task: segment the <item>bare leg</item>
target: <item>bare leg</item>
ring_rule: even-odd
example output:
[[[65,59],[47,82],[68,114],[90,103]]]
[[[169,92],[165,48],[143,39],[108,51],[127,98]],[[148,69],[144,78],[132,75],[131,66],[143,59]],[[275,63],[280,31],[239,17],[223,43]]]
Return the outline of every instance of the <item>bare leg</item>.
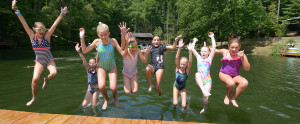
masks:
[[[130,91],[134,94],[136,94],[138,91],[138,83],[137,74],[135,74],[131,79],[131,80],[130,84],[131,88],[132,91]]]
[[[131,94],[131,89],[130,82],[130,78],[123,74],[123,84],[124,90],[126,94]]]
[[[50,73],[47,77],[44,78],[44,82],[42,88],[43,89],[45,89],[47,85],[48,81],[49,80],[55,77],[56,77],[57,73],[56,64],[55,66],[54,60],[52,60],[48,63],[47,67]]]
[[[158,93],[159,96],[163,95],[162,94],[162,88],[161,90],[160,85],[163,75],[164,69],[158,69],[155,74],[155,89]]]
[[[186,108],[186,88],[185,88],[180,91],[182,100],[182,106],[185,110]]]
[[[206,110],[208,106],[208,100],[209,96],[207,97],[203,97],[204,108],[200,111],[200,114],[203,114]],[[206,92],[210,93],[211,91],[212,83],[208,83],[204,85],[204,90],[205,88]]]
[[[154,68],[149,64],[148,64],[145,69],[145,75],[149,86],[148,91],[149,92],[151,92],[152,88],[151,81],[151,74],[155,73],[154,72]]]
[[[117,96],[117,69],[115,65],[114,67],[112,67],[108,74],[110,83],[110,88],[113,94],[114,102],[115,102],[115,106],[118,106],[119,104],[119,102]]]
[[[178,105],[178,94],[179,92],[177,88],[173,85],[173,105],[176,106]]]
[[[235,107],[238,107],[238,105],[235,100],[237,97],[238,96],[246,89],[248,85],[248,81],[246,79],[239,75],[239,76],[234,77],[233,79],[236,83],[237,82],[238,85],[234,93],[230,99],[230,103],[231,101],[232,103]]]
[[[92,96],[92,94],[87,90],[86,94],[82,103],[83,108],[84,107],[86,106],[90,103]]]
[[[32,79],[32,83],[31,88],[32,86],[32,92],[33,98],[28,102],[27,102],[26,106],[28,106],[32,105],[32,103],[36,100],[38,87],[38,82],[41,74],[44,69],[43,65],[39,64],[41,63],[36,62],[34,69],[33,77]]]
[[[102,109],[106,109],[108,104],[109,99],[108,98],[107,92],[105,87],[106,81],[106,72],[103,68],[99,67],[97,69],[98,82],[98,86],[102,95],[104,96],[105,100],[103,104]]]
[[[93,107],[97,105],[98,99],[98,98],[100,91],[96,91],[94,92],[92,98],[93,96],[93,100],[92,105]]]
[[[236,83],[232,78],[232,77],[228,75],[221,72],[220,71],[219,76],[220,80],[224,83],[226,84],[226,95],[224,101],[225,104],[228,105],[229,105],[229,101],[230,103],[229,99],[233,89],[234,89],[234,88],[236,84]]]
[[[209,97],[211,94],[207,92],[204,88],[204,86],[203,82],[201,78],[201,74],[200,73],[196,73],[195,75],[195,79],[197,84],[200,88],[202,92],[204,97]]]

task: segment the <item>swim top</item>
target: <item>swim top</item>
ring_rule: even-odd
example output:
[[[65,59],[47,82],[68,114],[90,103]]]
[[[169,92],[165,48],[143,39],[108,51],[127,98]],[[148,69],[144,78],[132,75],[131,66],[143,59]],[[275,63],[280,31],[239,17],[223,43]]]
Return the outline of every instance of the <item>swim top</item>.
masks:
[[[41,64],[45,67],[48,65],[49,61],[53,60],[53,56],[50,50],[50,43],[46,40],[48,39],[43,38],[41,44],[39,43],[36,34],[32,42],[32,47],[35,53],[36,57],[35,61],[40,63]]]
[[[153,68],[157,68],[162,69],[164,68],[163,57],[163,55],[166,50],[166,44],[161,44],[157,47],[155,47],[152,43],[151,46],[152,48],[150,52],[151,54],[151,62],[149,64],[153,66]]]
[[[222,68],[221,66],[220,72],[230,75],[232,77],[234,77],[241,74],[240,73],[239,71],[242,64],[242,62],[240,58],[241,57],[231,59],[227,58],[225,58],[229,52],[230,51],[228,51],[225,56],[225,57],[220,60],[223,62]]]
[[[94,73],[89,70],[87,71],[88,83],[89,84],[98,84],[97,73],[97,71],[94,72]]]

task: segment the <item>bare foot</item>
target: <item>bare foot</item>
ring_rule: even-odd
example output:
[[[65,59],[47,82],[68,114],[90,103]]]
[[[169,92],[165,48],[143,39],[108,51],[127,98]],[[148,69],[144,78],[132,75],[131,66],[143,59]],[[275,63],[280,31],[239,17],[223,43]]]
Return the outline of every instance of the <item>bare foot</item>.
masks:
[[[42,89],[43,91],[46,87],[49,79],[46,77],[44,79],[43,87],[42,85]]]
[[[149,87],[147,92],[151,92],[152,88],[153,87]]]
[[[34,99],[32,99],[28,102],[27,102],[26,106],[30,106],[37,100]]]
[[[200,114],[201,114],[205,113],[206,109],[207,108],[203,108],[200,112]]]
[[[230,102],[228,97],[227,96],[226,94],[224,101],[224,104],[229,105],[229,101]]]
[[[161,96],[162,94],[162,90],[161,88],[158,92],[158,96]]]
[[[117,96],[115,99],[114,97],[115,106],[119,106],[119,102]]]
[[[109,102],[105,100],[103,104],[102,108],[104,111],[107,107],[108,103]]]
[[[231,103],[232,101],[233,106],[238,107],[239,107],[235,100],[230,100]]]

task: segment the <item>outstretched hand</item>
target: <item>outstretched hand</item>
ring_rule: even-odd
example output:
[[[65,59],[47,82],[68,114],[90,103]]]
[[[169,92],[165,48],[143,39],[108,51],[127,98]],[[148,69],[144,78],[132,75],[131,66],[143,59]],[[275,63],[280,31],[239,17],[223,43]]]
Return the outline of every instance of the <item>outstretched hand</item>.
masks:
[[[64,9],[62,6],[61,8],[61,12],[64,16],[65,15],[70,11],[67,11],[67,7],[65,5]]]
[[[183,47],[184,45],[183,39],[180,39],[178,45],[178,47]]]
[[[80,51],[80,47],[78,42],[75,47],[76,52],[77,51]]]
[[[214,37],[214,33],[213,32],[209,32],[208,36],[210,37]]]
[[[193,42],[197,42],[199,40],[197,38],[193,38]]]
[[[80,28],[80,34],[79,32],[80,38],[84,38],[85,34],[85,29],[84,28]]]
[[[149,54],[152,48],[149,44],[145,50],[144,49],[145,54]]]
[[[245,53],[244,55],[244,49],[243,51],[240,51],[236,54],[238,54],[238,56],[242,57],[240,58],[244,57]]]
[[[190,51],[194,49],[194,45],[190,42],[187,46],[188,50]]]
[[[15,0],[13,0],[12,3],[12,9],[14,10],[18,10],[16,6],[17,1]]]
[[[123,21],[122,24],[120,21],[120,25],[118,25],[120,29],[122,34],[126,34],[128,31],[129,29],[130,31],[130,28],[126,28],[126,22]]]
[[[178,41],[182,36],[183,35],[178,35],[175,39],[175,41]]]

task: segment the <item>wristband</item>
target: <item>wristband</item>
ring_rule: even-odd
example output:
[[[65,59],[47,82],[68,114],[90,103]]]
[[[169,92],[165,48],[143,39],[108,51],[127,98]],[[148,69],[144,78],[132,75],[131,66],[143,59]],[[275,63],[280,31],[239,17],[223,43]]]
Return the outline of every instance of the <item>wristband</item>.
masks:
[[[61,13],[59,14],[65,16],[65,14]]]
[[[17,16],[21,15],[21,13],[18,13]]]
[[[182,49],[182,47],[178,47],[178,49]]]
[[[80,53],[82,51],[79,50],[76,52]]]

